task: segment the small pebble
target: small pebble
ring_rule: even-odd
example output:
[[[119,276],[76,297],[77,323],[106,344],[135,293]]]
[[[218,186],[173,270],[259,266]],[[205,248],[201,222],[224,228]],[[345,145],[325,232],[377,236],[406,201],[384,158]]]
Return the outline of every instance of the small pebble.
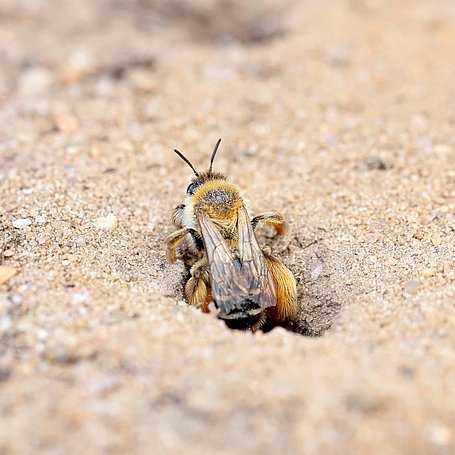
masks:
[[[32,222],[30,218],[25,218],[21,219],[17,219],[12,222],[13,227],[14,227],[17,229],[24,229],[31,225]]]
[[[325,55],[326,62],[331,65],[338,66],[345,66],[348,62],[348,54],[347,50],[344,46],[340,45],[334,45],[326,48]]]
[[[8,266],[0,266],[0,286],[5,283],[7,282],[17,274],[17,270],[15,268]]]
[[[431,268],[427,268],[423,270],[422,275],[425,278],[429,278],[434,276],[436,272],[435,269]]]
[[[451,153],[452,151],[452,149],[450,145],[446,144],[435,144],[434,147],[434,151],[436,154],[443,155],[447,155]]]
[[[3,332],[8,332],[12,327],[13,326],[11,318],[7,316],[0,318],[0,333]]]
[[[432,244],[436,247],[441,245],[441,238],[438,236],[432,236],[431,239]]]
[[[22,304],[23,300],[23,299],[20,295],[16,294],[14,294],[11,298],[12,303],[18,306]]]
[[[118,222],[116,217],[112,212],[105,217],[101,217],[96,220],[96,226],[100,229],[105,229],[107,230],[112,229],[116,227],[118,223]]]
[[[80,291],[75,294],[72,299],[72,304],[75,305],[79,305],[85,303],[87,303],[90,299],[90,293],[85,291]]]
[[[75,263],[79,262],[80,258],[78,255],[72,254],[67,254],[65,259],[69,261],[71,263]]]
[[[323,270],[323,265],[324,264],[320,263],[313,269],[310,276],[312,281],[316,281],[320,276]]]
[[[386,170],[391,167],[388,163],[384,161],[381,157],[372,155],[374,156],[369,156],[364,159],[361,164],[361,168],[364,170]]]
[[[386,265],[391,267],[395,266],[398,262],[396,258],[391,257],[386,260]]]
[[[47,91],[50,87],[52,83],[52,78],[51,74],[47,69],[40,67],[33,67],[28,69],[21,74],[19,82],[19,92],[24,95],[38,95],[42,94]]]
[[[147,228],[151,231],[152,231],[156,228],[157,222],[156,218],[152,218],[148,221]]]
[[[446,262],[445,264],[444,262],[443,269],[443,273],[446,275],[448,275],[452,269],[452,265],[448,262]]]
[[[61,132],[65,134],[69,134],[73,133],[77,130],[79,126],[79,122],[77,118],[73,114],[69,112],[62,112],[54,114],[53,119],[54,124],[56,129]]]
[[[47,338],[48,337],[48,333],[47,330],[43,329],[44,328],[39,328],[38,331],[38,338],[41,340],[43,340]]]
[[[85,237],[79,236],[74,241],[74,242],[77,247],[81,247],[86,246],[86,242],[84,238]]]
[[[429,434],[431,441],[435,444],[439,446],[447,446],[451,443],[452,439],[452,434],[450,430],[447,426],[440,424],[433,424],[429,430]]]
[[[420,287],[420,283],[417,281],[411,281],[407,283],[406,283],[404,288],[406,293],[413,294],[417,293]]]

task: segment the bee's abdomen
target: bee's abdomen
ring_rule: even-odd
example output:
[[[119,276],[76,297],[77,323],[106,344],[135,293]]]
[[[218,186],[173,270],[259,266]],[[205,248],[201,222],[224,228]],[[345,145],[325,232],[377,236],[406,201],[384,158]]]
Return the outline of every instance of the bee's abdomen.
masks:
[[[224,320],[227,326],[232,329],[246,330],[252,328],[260,321],[263,316],[263,309],[257,304],[248,299],[246,299],[239,302],[236,302],[233,308],[227,314],[222,312],[219,314],[219,318]]]
[[[259,322],[263,316],[261,313],[256,315],[234,319],[224,319],[225,325],[231,329],[242,330],[248,330],[256,326]]]

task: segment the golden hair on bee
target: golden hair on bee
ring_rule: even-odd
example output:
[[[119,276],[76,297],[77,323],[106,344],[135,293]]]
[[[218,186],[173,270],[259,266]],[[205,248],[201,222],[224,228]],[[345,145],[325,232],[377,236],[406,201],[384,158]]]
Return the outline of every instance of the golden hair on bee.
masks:
[[[221,173],[213,172],[213,163],[221,141],[219,138],[211,155],[209,170],[199,173],[182,153],[175,149],[175,153],[189,165],[195,175],[187,188],[184,203],[174,209],[172,219],[178,229],[166,239],[169,257],[172,261],[179,259],[183,261],[189,273],[189,278],[185,285],[185,296],[189,304],[198,306],[207,313],[209,305],[213,301],[218,312],[218,317],[224,320],[229,327],[233,328],[257,330],[265,325],[273,325],[292,322],[297,316],[296,284],[292,273],[269,249],[261,248],[254,233],[254,229],[261,220],[276,228],[277,234],[283,234],[286,222],[278,212],[266,212],[252,218],[240,190]]]

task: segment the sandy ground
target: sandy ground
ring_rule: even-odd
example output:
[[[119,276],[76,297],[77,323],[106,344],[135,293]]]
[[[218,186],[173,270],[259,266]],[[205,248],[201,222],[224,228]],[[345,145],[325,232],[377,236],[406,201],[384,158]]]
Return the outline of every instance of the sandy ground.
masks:
[[[278,2],[155,1],[3,0],[0,4],[0,429],[0,454],[64,453],[243,454],[455,454],[455,266],[454,262],[455,190],[455,11],[452,1],[381,1],[377,0]],[[215,167],[240,186],[254,211],[280,210],[290,222],[290,231],[284,238],[271,240],[264,229],[259,241],[272,246],[298,278],[301,335],[278,328],[266,334],[230,331],[218,320],[187,306],[182,300],[182,265],[167,263],[163,242],[172,229],[170,210],[181,202],[192,172],[171,151],[176,146],[203,170],[218,136],[224,139]]]

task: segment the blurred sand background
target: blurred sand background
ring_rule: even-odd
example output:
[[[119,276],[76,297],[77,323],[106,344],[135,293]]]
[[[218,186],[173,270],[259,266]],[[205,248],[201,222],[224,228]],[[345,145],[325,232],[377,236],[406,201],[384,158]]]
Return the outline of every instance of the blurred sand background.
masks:
[[[333,1],[95,0],[1,0],[0,13],[0,455],[41,453],[236,454],[455,454],[455,277],[454,250],[455,218],[455,6],[450,0],[392,1],[368,0]],[[269,239],[267,228],[261,231],[260,242],[271,245],[297,277],[301,307],[300,334],[277,328],[264,335],[231,331],[213,317],[201,313],[182,302],[182,265],[166,263],[163,240],[172,230],[171,209],[181,202],[192,172],[171,151],[176,146],[199,168],[205,168],[217,137],[224,139],[215,165],[242,188],[254,212],[277,209],[290,221],[290,232],[282,239]]]

